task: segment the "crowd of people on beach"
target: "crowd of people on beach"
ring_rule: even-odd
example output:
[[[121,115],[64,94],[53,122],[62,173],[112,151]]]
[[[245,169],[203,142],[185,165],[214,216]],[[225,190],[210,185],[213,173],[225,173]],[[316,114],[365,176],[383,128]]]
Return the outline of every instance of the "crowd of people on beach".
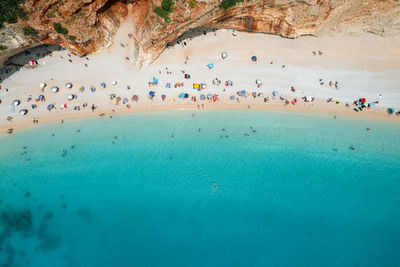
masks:
[[[248,99],[253,99],[252,103],[270,103],[271,101],[278,100],[285,106],[312,103],[314,103],[316,97],[307,95],[299,96],[294,85],[289,88],[283,88],[279,91],[271,88],[266,89],[271,92],[267,94],[262,80],[258,79],[247,86],[256,90],[240,89],[234,86],[234,81],[217,77],[210,81],[196,81],[189,72],[181,68],[182,77],[182,81],[174,82],[168,80],[161,84],[160,79],[155,76],[150,79],[147,84],[149,91],[147,97],[151,102],[158,98],[161,102],[178,103],[192,103],[196,105],[198,109],[204,109],[206,103],[211,103],[222,102],[228,103],[233,101],[237,103],[245,103],[250,107]],[[54,102],[48,103],[46,99],[46,94],[51,93],[58,93],[61,88],[57,85],[49,86],[43,81],[40,85],[41,92],[36,98],[30,93],[26,101],[30,108],[21,108],[18,113],[22,116],[35,111],[40,105],[44,105],[50,113],[54,110],[63,111],[73,110],[79,112],[86,110],[95,111],[99,108],[98,104],[88,102],[93,100],[82,94],[85,93],[85,86],[81,85],[77,87],[69,82],[65,84],[65,90],[70,93],[65,102],[61,103]],[[130,109],[132,105],[136,105],[141,98],[144,102],[146,98],[136,92],[130,92],[132,86],[126,85],[127,91],[117,90],[113,92],[119,82],[115,80],[110,82],[113,87],[108,87],[106,82],[99,82],[98,86],[105,90],[109,89],[108,99],[113,102],[116,107],[123,105]],[[361,97],[353,102],[354,111],[359,112],[365,109],[371,109],[380,102],[378,101],[366,101],[366,99]],[[318,81],[321,86],[327,85],[339,91],[339,81],[327,80],[321,77]],[[168,48],[177,45],[186,46],[192,37],[187,38],[189,39],[176,41],[176,44],[168,44]],[[176,95],[170,95],[168,98],[166,92],[171,88],[181,88],[182,92]],[[248,60],[255,62],[262,60],[270,61],[270,65],[275,63],[269,59],[258,58],[255,54]],[[164,74],[171,75],[172,71],[166,65],[165,70],[159,70],[158,75]],[[13,110],[17,108],[23,103],[18,99],[12,103]],[[39,57],[52,56],[53,51],[46,51],[38,55]],[[341,105],[340,101],[329,97],[326,102]],[[96,85],[90,85],[88,91],[94,94],[97,92]],[[387,110],[389,115],[393,114],[400,115],[400,111],[396,112],[392,107]],[[323,51],[311,51],[314,56],[323,56]],[[68,61],[72,63],[72,58],[75,54],[67,51]],[[211,62],[205,66],[212,72],[215,65]],[[227,60],[228,54],[225,52],[221,52],[222,60]],[[9,88],[2,88],[0,84],[0,92],[9,92]],[[126,48],[129,44],[122,42],[120,44],[121,48]],[[189,62],[189,56],[185,57],[184,66]],[[38,120],[37,116],[33,119],[33,123],[37,124]],[[14,113],[6,119],[12,121]],[[79,104],[77,99],[81,99],[81,95],[84,100]],[[345,107],[350,108],[350,104],[346,103]],[[133,34],[128,33],[128,37],[131,38]],[[14,131],[10,128],[8,134]],[[129,60],[129,57],[125,57],[124,60]],[[60,59],[65,59],[61,54]],[[90,61],[87,56],[85,61]],[[84,67],[89,67],[86,62]],[[208,34],[205,30],[202,34]],[[283,63],[282,68],[287,66]],[[49,83],[55,84],[54,80]],[[3,104],[1,97],[0,104]],[[165,87],[164,91],[161,87]],[[218,89],[219,93],[215,92]]]

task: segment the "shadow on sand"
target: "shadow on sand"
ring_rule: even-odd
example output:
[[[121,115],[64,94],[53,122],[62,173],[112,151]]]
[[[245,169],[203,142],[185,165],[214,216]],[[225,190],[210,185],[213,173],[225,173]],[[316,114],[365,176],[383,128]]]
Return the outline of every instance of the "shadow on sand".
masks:
[[[0,84],[6,79],[12,75],[19,70],[23,66],[29,67],[29,62],[36,61],[48,55],[51,56],[52,52],[61,50],[61,47],[58,45],[41,45],[23,51],[11,57],[5,62],[3,66],[0,67]]]
[[[172,42],[167,43],[167,49],[169,46],[173,46],[177,44],[180,45],[185,46],[185,40],[192,38],[199,37],[197,36],[205,35],[209,33],[215,33],[217,29],[211,28],[196,28],[186,32]]]

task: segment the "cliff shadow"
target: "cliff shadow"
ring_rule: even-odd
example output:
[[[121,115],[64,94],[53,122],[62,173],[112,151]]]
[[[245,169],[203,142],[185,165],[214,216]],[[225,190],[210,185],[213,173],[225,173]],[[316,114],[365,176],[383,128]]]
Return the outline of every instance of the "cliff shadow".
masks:
[[[215,33],[217,29],[215,28],[194,28],[196,29],[192,29],[186,32],[173,41],[168,43],[167,43],[166,47],[177,45],[181,45],[185,46],[186,44],[186,40],[191,40],[189,39],[194,38],[202,35],[206,35],[210,33]]]
[[[56,51],[60,51],[62,48],[58,45],[49,45],[45,44],[28,49],[21,52],[12,56],[5,62],[3,66],[0,66],[0,84],[6,79],[12,75],[16,72],[22,67],[33,68],[38,67],[41,65],[36,65],[36,61],[46,56],[52,56],[52,52]],[[29,64],[33,62],[32,66]]]

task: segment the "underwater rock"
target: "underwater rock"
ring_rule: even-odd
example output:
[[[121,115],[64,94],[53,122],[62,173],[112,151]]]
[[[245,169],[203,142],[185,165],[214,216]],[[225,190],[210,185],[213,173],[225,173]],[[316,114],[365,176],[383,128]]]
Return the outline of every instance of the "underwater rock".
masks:
[[[39,240],[46,238],[46,232],[49,222],[52,218],[53,217],[53,213],[51,212],[47,212],[43,217],[40,226],[36,235]]]
[[[91,223],[93,219],[93,215],[91,210],[89,209],[81,209],[78,211],[78,215],[80,218],[88,223]]]
[[[0,223],[3,227],[3,230],[7,232],[16,232],[20,233],[24,239],[32,233],[32,212],[29,210],[18,211],[14,210],[10,210],[6,211],[3,211],[0,216]]]
[[[37,249],[48,250],[54,250],[60,247],[61,243],[61,237],[58,235],[45,233],[41,235],[40,242],[41,240],[39,247],[38,245]]]
[[[25,194],[25,198],[29,198],[31,194],[30,192],[26,192]]]

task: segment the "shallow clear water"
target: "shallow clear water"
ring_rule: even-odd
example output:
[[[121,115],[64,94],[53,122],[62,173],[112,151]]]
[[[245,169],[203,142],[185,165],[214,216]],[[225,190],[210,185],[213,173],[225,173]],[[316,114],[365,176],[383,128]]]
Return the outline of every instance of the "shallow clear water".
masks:
[[[223,111],[217,112],[198,112],[193,118],[191,112],[170,112],[162,114],[137,114],[105,118],[79,120],[50,124],[0,137],[0,266],[276,266],[400,266],[400,125],[391,123],[338,117],[335,121],[331,116],[253,111]]]

